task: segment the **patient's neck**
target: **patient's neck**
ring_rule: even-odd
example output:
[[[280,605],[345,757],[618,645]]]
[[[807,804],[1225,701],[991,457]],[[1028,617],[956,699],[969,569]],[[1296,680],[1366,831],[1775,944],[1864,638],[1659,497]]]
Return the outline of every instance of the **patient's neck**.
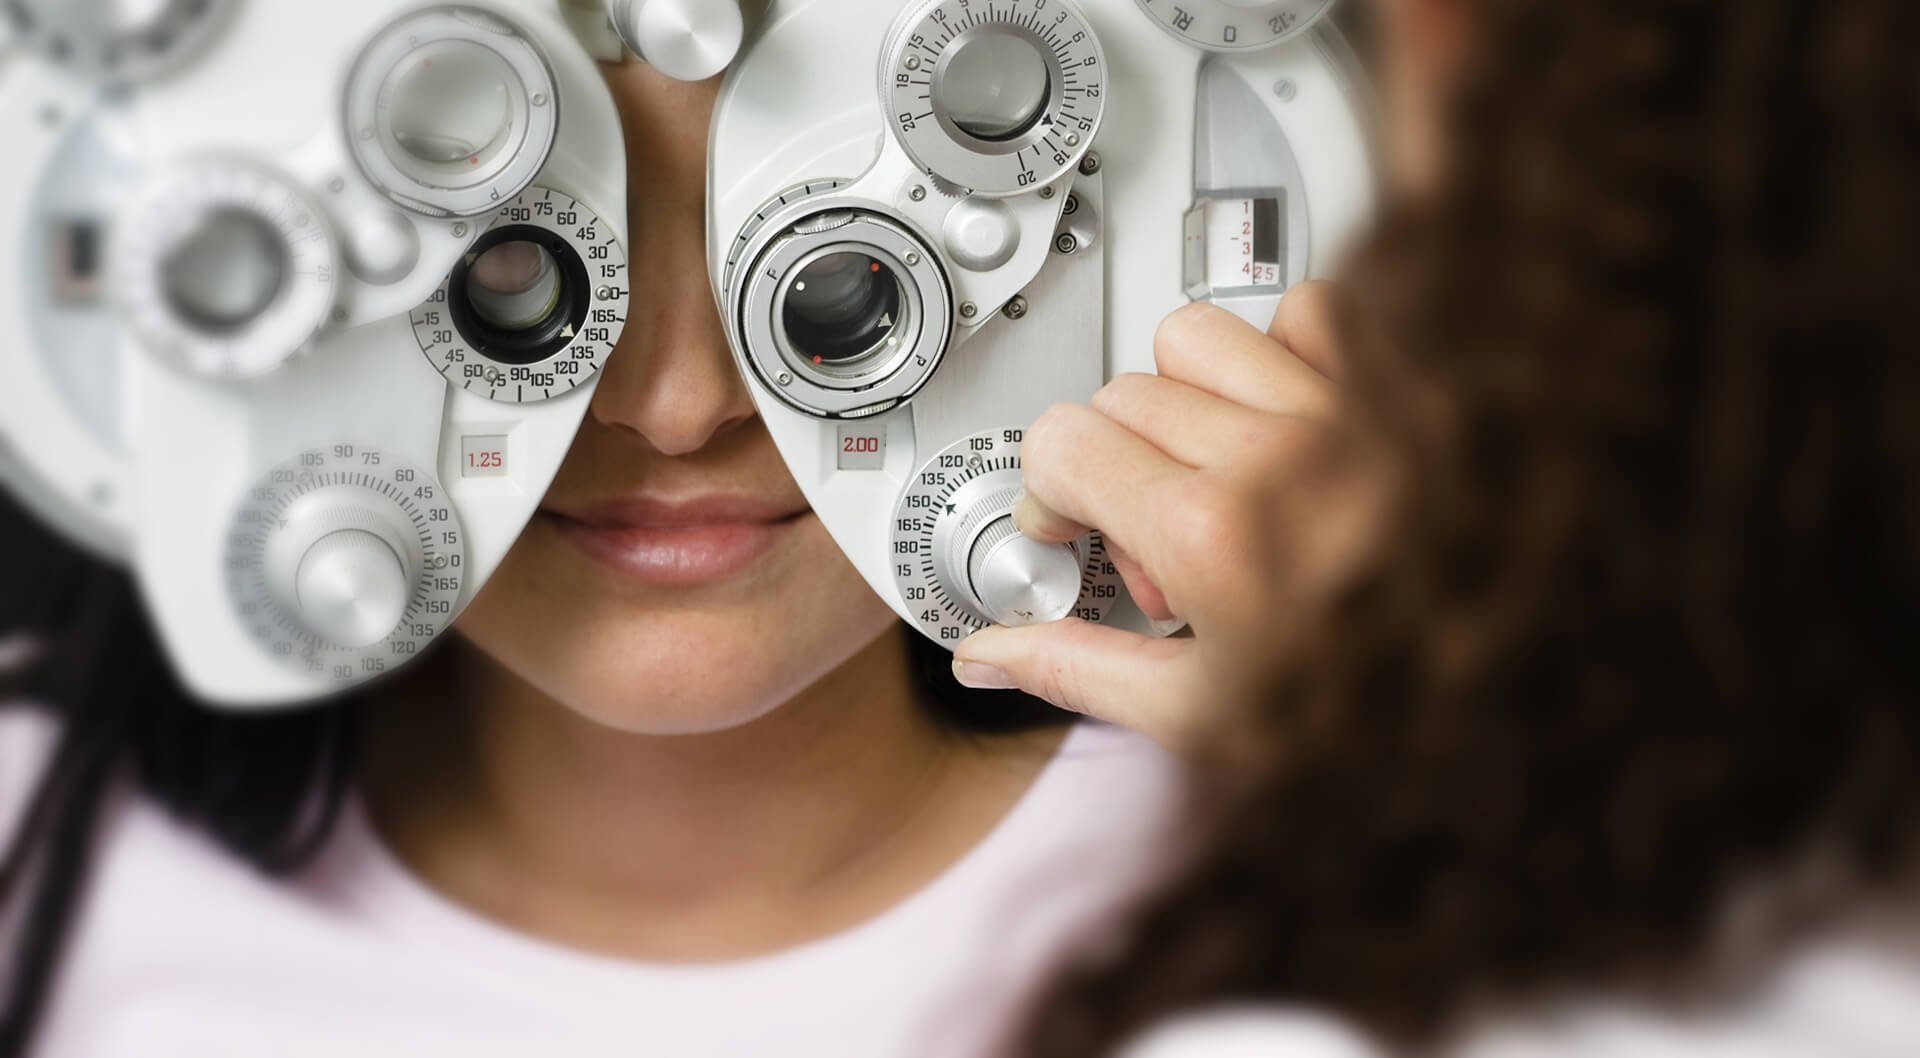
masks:
[[[462,646],[382,694],[369,708],[362,781],[372,818],[400,858],[431,885],[465,905],[517,928],[574,946],[645,959],[701,962],[763,953],[850,928],[912,893],[964,854],[1002,818],[1042,768],[1060,734],[985,741],[944,728],[920,703],[905,641],[891,633],[780,708],[745,726],[709,735],[638,736],[610,729],[550,699],[473,650]]]

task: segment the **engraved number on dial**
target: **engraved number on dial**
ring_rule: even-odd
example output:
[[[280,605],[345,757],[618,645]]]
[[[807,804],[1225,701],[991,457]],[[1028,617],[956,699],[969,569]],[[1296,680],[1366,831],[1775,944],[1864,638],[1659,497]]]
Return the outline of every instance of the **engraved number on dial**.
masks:
[[[1142,9],[1168,32],[1200,48],[1224,52],[1253,50],[1277,45],[1310,29],[1333,5],[1333,0],[1181,0],[1137,0]]]
[[[984,475],[1003,475],[1018,485],[1022,430],[996,430],[973,435],[945,449],[916,473],[897,506],[891,544],[895,579],[915,623],[929,637],[952,646],[987,624],[953,594],[961,588],[943,585],[936,570],[935,538],[942,519],[960,514],[949,501],[970,482]],[[1076,545],[1082,558],[1080,598],[1071,616],[1094,622],[1104,621],[1121,594],[1121,580],[1100,534],[1095,531]]]
[[[351,444],[337,444],[308,450],[273,470],[251,490],[235,518],[228,538],[225,562],[229,595],[241,620],[261,647],[279,662],[316,677],[346,683],[368,679],[408,661],[450,625],[461,589],[465,559],[464,538],[457,515],[434,475],[377,450]],[[385,641],[363,650],[343,649],[310,632],[296,617],[274,602],[268,554],[273,535],[287,528],[287,514],[302,497],[327,489],[350,489],[384,498],[407,531],[417,535],[421,568],[401,622]]]
[[[485,354],[455,321],[453,276],[409,315],[414,334],[426,359],[452,383],[488,399],[506,403],[531,403],[559,397],[594,378],[616,345],[629,313],[630,287],[627,256],[618,231],[578,201],[558,191],[536,185],[494,212],[489,232],[511,227],[536,229],[559,237],[553,242],[578,259],[559,262],[563,284],[583,280],[587,285],[578,323],[568,319],[559,333],[567,344],[534,363],[509,363]],[[563,287],[558,295],[563,301],[574,293]]]

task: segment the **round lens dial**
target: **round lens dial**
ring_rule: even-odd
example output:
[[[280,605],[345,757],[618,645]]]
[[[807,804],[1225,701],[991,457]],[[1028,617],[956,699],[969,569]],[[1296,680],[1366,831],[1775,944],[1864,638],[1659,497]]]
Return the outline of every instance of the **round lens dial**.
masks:
[[[127,321],[151,351],[180,366],[212,378],[247,378],[268,374],[304,350],[328,322],[336,299],[337,243],[319,211],[299,188],[273,173],[246,165],[209,162],[174,172],[151,187],[124,230],[124,242],[114,263]]]
[[[911,398],[928,382],[945,356],[953,329],[953,300],[947,278],[929,244],[897,218],[864,208],[837,208],[812,202],[804,191],[790,191],[760,211],[737,246],[722,295],[733,344],[741,363],[772,393],[801,412],[824,418],[864,418]]]
[[[1140,7],[1167,32],[1197,47],[1218,52],[1248,51],[1274,46],[1308,31],[1332,8],[1336,0],[1137,0]]]
[[[353,69],[348,88],[346,113],[352,149],[364,173],[402,207],[430,216],[479,216],[523,192],[548,162],[557,132],[558,114],[554,76],[541,52],[513,26],[493,14],[468,6],[417,12],[387,29],[367,47]]]
[[[386,452],[350,443],[311,448],[269,472],[249,493],[231,525],[225,557],[227,587],[237,615],[263,649],[284,664],[345,686],[372,678],[412,658],[451,624],[462,586],[465,544],[457,516],[435,476]]]
[[[903,17],[887,51],[882,71],[882,89],[893,131],[908,154],[927,172],[975,193],[990,196],[1015,194],[1053,182],[1076,166],[1092,144],[1103,116],[1106,70],[1097,37],[1072,0],[1009,0],[1003,5],[970,0],[924,0]]]
[[[529,404],[561,396],[593,378],[620,338],[630,303],[628,266],[624,248],[614,228],[569,195],[535,186],[496,212],[492,222],[439,289],[410,315],[414,334],[429,362],[453,383],[494,401]]]
[[[1090,533],[1070,548],[1036,544],[1012,532],[1007,510],[1022,487],[1019,451],[1021,430],[998,430],[973,435],[943,450],[918,471],[895,511],[893,546],[895,580],[915,624],[929,637],[950,647],[991,623],[1023,624],[1069,616],[1104,622],[1121,595],[1121,580],[1099,533]],[[1070,576],[1077,565],[1079,589],[1076,602],[1070,582],[1061,598],[1060,576]]]

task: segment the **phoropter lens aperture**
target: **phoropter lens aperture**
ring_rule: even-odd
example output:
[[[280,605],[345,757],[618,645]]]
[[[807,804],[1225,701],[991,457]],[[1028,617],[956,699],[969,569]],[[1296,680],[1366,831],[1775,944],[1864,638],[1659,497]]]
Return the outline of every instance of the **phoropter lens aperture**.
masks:
[[[476,256],[467,273],[466,292],[478,317],[486,324],[503,331],[524,331],[538,326],[549,318],[558,305],[563,284],[559,266],[550,251],[535,242],[516,240],[499,244]]]
[[[858,251],[840,250],[819,256],[798,270],[785,297],[781,321],[793,352],[802,359],[826,367],[849,367],[886,349],[901,323],[903,294],[899,278],[880,260]]]
[[[1008,142],[1026,135],[1045,114],[1052,94],[1052,80],[1047,60],[1029,37],[991,27],[962,38],[942,66],[934,97],[958,129],[977,140],[992,143]]]
[[[508,86],[514,72],[497,53],[468,42],[448,42],[427,55],[416,57],[396,75],[389,102],[393,137],[399,148],[420,162],[439,166],[476,165],[489,161],[513,130],[513,103]]]
[[[591,306],[593,289],[585,261],[567,240],[551,230],[531,225],[509,225],[486,232],[453,271],[447,289],[448,310],[452,320],[474,351],[494,361],[511,365],[529,365],[544,361],[571,345],[585,323]]]
[[[208,215],[161,260],[161,289],[168,304],[181,319],[207,335],[226,335],[241,330],[265,312],[287,285],[289,252],[279,233],[261,215],[241,209],[220,209]]]

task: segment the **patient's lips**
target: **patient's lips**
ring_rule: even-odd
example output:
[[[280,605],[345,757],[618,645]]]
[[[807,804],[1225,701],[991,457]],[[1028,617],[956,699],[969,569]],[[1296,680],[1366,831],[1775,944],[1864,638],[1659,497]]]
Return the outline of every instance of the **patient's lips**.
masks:
[[[805,506],[751,496],[713,494],[680,498],[639,498],[584,505],[553,504],[540,512],[594,560],[626,578],[662,586],[693,586],[728,578],[748,568],[776,545],[780,538],[808,512]]]

